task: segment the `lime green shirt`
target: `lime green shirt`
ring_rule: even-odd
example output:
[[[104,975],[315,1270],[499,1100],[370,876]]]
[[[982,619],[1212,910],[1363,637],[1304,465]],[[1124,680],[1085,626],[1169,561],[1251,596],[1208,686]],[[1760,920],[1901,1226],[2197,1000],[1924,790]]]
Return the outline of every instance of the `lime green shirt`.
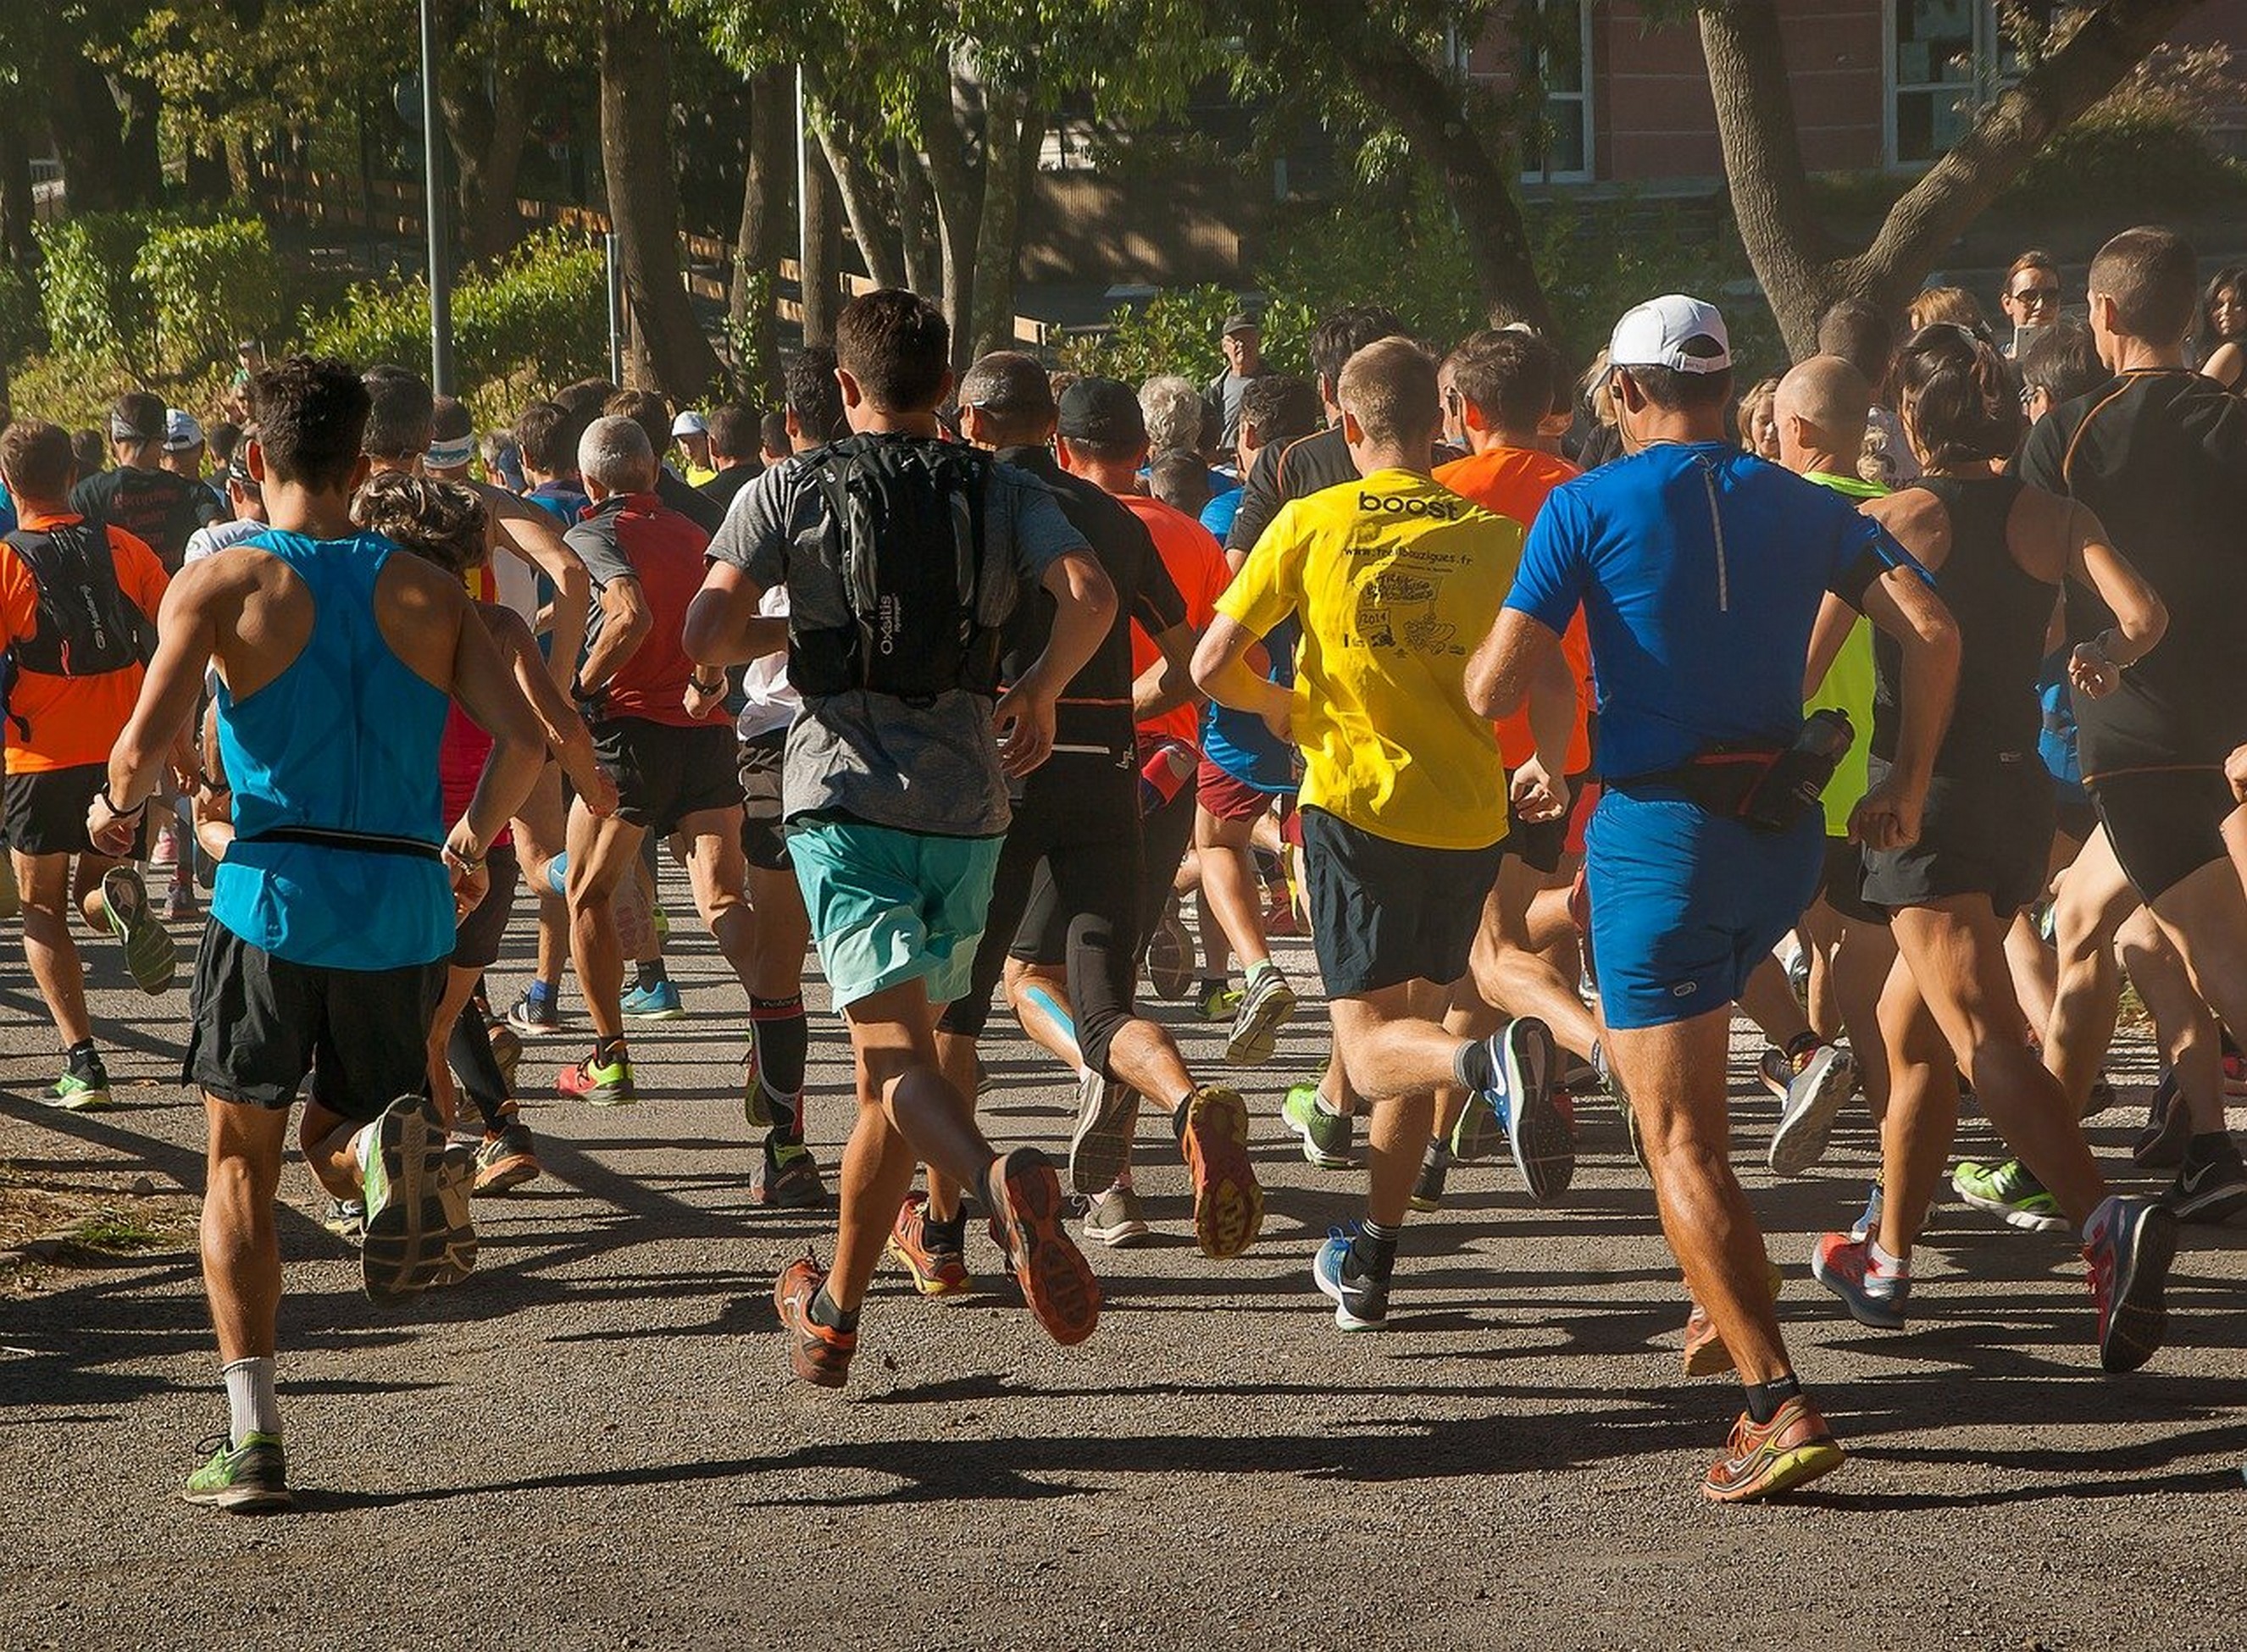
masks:
[[[1818,694],[1805,704],[1806,713],[1821,709],[1838,709],[1849,717],[1855,736],[1822,795],[1828,837],[1846,838],[1850,815],[1869,788],[1868,766],[1875,679],[1870,621],[1859,616],[1820,686]],[[1804,479],[1861,500],[1883,496],[1890,490],[1853,476],[1811,471]]]

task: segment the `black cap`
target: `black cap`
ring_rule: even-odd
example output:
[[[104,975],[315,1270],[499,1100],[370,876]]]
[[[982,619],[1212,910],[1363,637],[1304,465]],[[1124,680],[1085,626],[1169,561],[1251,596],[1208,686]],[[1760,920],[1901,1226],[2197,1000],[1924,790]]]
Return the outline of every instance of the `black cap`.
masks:
[[[1087,378],[1074,381],[1059,399],[1057,429],[1060,437],[1113,447],[1142,446],[1147,440],[1146,424],[1137,394],[1129,386],[1113,379]]]
[[[1237,332],[1250,331],[1260,331],[1260,324],[1246,311],[1231,314],[1226,320],[1221,329],[1220,337],[1229,337]]]

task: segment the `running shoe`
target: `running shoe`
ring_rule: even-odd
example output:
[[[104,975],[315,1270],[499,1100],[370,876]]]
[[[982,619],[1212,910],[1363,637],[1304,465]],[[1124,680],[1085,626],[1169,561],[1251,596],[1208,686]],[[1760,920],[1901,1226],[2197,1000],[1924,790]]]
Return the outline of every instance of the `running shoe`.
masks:
[[[2222,1056],[2222,1066],[2224,1089],[2228,1097],[2236,1098],[2247,1097],[2247,1055],[2227,1046]]]
[[[1710,1376],[1735,1369],[1735,1359],[1712,1321],[1697,1300],[1692,1300],[1686,1324],[1681,1361],[1684,1372],[1689,1376]],[[1775,1304],[1782,1294],[1784,1277],[1779,1266],[1766,1260],[1766,1282],[1771,1299]]]
[[[1021,1147],[1005,1154],[989,1177],[1000,1207],[990,1215],[991,1237],[1007,1255],[1028,1309],[1055,1341],[1065,1347],[1081,1343],[1096,1328],[1101,1302],[1099,1282],[1063,1225],[1064,1205],[1059,1181],[1048,1157],[1035,1147]]]
[[[87,1112],[106,1109],[114,1104],[105,1068],[97,1061],[82,1072],[65,1068],[53,1086],[44,1094],[44,1101],[60,1110]]]
[[[176,945],[150,909],[147,891],[137,870],[122,865],[106,873],[101,884],[106,920],[112,933],[120,941],[129,971],[137,986],[149,996],[160,995],[172,986],[177,968]]]
[[[1070,1188],[1076,1193],[1089,1197],[1113,1185],[1129,1162],[1137,1111],[1137,1093],[1129,1086],[1089,1068],[1080,1075],[1079,1110],[1070,1139],[1068,1163]]]
[[[1213,1022],[1236,1018],[1245,994],[1242,989],[1219,982],[1209,984],[1194,1007],[1201,1019]]]
[[[473,1191],[477,1195],[502,1195],[537,1178],[543,1172],[536,1155],[531,1131],[517,1119],[509,1116],[499,1130],[485,1133],[475,1150]]]
[[[1344,1332],[1384,1328],[1388,1314],[1388,1282],[1372,1280],[1356,1273],[1350,1266],[1351,1249],[1357,1231],[1352,1226],[1334,1228],[1315,1253],[1312,1269],[1316,1287],[1335,1303],[1334,1320]]]
[[[811,1209],[825,1204],[828,1191],[816,1161],[808,1148],[797,1143],[782,1143],[767,1138],[751,1171],[748,1191],[749,1201],[755,1206],[769,1209]]]
[[[323,1226],[336,1237],[354,1246],[363,1244],[365,1232],[365,1207],[363,1200],[345,1200],[335,1199],[329,1202],[320,1219]]]
[[[1557,1068],[1557,1048],[1546,1024],[1532,1016],[1513,1020],[1486,1041],[1499,1080],[1498,1088],[1468,1097],[1467,1111],[1481,1107],[1493,1116],[1504,1130],[1512,1157],[1533,1200],[1546,1204],[1566,1191],[1573,1180],[1575,1160],[1574,1136],[1565,1116],[1554,1106],[1554,1075]]]
[[[1909,1274],[1887,1274],[1877,1270],[1870,1255],[1870,1240],[1853,1240],[1842,1233],[1827,1232],[1813,1245],[1810,1262],[1813,1276],[1842,1301],[1856,1322],[1875,1329],[1902,1329],[1905,1323],[1904,1307],[1911,1287]]]
[[[1252,972],[1243,992],[1226,1046],[1225,1059],[1229,1064],[1261,1065],[1270,1061],[1275,1052],[1277,1034],[1294,1014],[1298,1000],[1294,989],[1276,965],[1269,965]]]
[[[1192,985],[1195,960],[1193,942],[1185,925],[1176,896],[1168,902],[1148,941],[1144,956],[1149,984],[1158,997],[1173,1000],[1184,997]]]
[[[1247,1155],[1248,1111],[1241,1096],[1221,1085],[1198,1088],[1188,1102],[1180,1148],[1190,1171],[1194,1198],[1195,1237],[1205,1256],[1217,1260],[1240,1255],[1260,1232],[1265,1198]]]
[[[1128,1248],[1142,1244],[1151,1236],[1140,1198],[1131,1185],[1119,1184],[1089,1198],[1083,1225],[1085,1239],[1113,1248]]]
[[[2096,1338],[2103,1369],[2114,1372],[2133,1371],[2144,1364],[2161,1346],[2165,1330],[2164,1287],[2177,1242],[2178,1218],[2157,1201],[2111,1195],[2093,1212],[2082,1249],[2097,1311]]]
[[[2220,1225],[2247,1208],[2247,1166],[2236,1146],[2227,1137],[2221,1150],[2199,1159],[2189,1154],[2169,1188],[2160,1196],[2160,1203],[2182,1222]]]
[[[1882,1215],[1883,1192],[1882,1182],[1876,1178],[1870,1182],[1867,1204],[1851,1227],[1849,1236],[1852,1242],[1862,1242],[1876,1235]]]
[[[2133,1163],[2148,1169],[2176,1168],[2185,1163],[2186,1147],[2192,1132],[2189,1110],[2183,1099],[2174,1068],[2164,1070],[2149,1100],[2146,1123],[2132,1145]]]
[[[676,984],[667,979],[645,987],[636,987],[624,994],[620,1006],[622,1014],[627,1019],[644,1021],[670,1021],[686,1019],[686,1013],[683,1007]]]
[[[434,1102],[425,1096],[403,1096],[358,1134],[354,1144],[365,1210],[365,1239],[361,1248],[363,1284],[370,1299],[384,1303],[465,1278],[474,1268],[478,1247],[468,1202],[475,1166],[468,1149],[452,1145]]]
[[[603,1061],[601,1051],[597,1048],[591,1055],[557,1075],[557,1086],[562,1095],[577,1097],[597,1107],[611,1107],[632,1104],[638,1101],[630,1056],[620,1048],[611,1060]]]
[[[1704,1480],[1704,1494],[1711,1500],[1728,1503],[1750,1502],[1781,1493],[1819,1478],[1841,1465],[1845,1455],[1807,1398],[1797,1396],[1784,1402],[1768,1423],[1757,1424],[1744,1412],[1731,1430],[1725,1457],[1711,1465]]]
[[[2044,1232],[2059,1231],[2069,1225],[2052,1197],[2017,1158],[1989,1166],[1968,1160],[1958,1164],[1951,1179],[1954,1190],[1966,1205],[1998,1216],[2011,1225],[2027,1231]]]
[[[824,1282],[825,1275],[809,1253],[784,1268],[775,1285],[775,1304],[783,1331],[788,1336],[792,1369],[798,1380],[815,1386],[839,1388],[846,1384],[850,1362],[858,1340],[856,1333],[818,1325],[810,1316],[811,1303]]]
[[[527,990],[510,1006],[504,1016],[505,1026],[523,1037],[539,1037],[555,1034],[562,1031],[557,1000],[550,997],[534,1002]]]
[[[280,1436],[251,1432],[238,1447],[232,1444],[229,1435],[215,1436],[198,1445],[197,1453],[210,1455],[188,1478],[181,1494],[187,1502],[238,1513],[273,1512],[290,1507],[293,1500],[286,1484],[286,1456]]]
[[[1428,1213],[1439,1210],[1444,1191],[1448,1168],[1453,1156],[1447,1152],[1439,1156],[1432,1155],[1424,1157],[1410,1197],[1410,1207],[1417,1212]]]
[[[1854,1059],[1845,1045],[1820,1042],[1791,1055],[1780,1055],[1791,1071],[1780,1113],[1768,1153],[1768,1164],[1774,1174],[1797,1177],[1823,1158],[1835,1120],[1856,1086]]]
[[[1352,1166],[1353,1121],[1349,1116],[1328,1113],[1319,1103],[1319,1090],[1315,1085],[1301,1084],[1290,1087],[1282,1102],[1281,1117],[1301,1138],[1304,1158],[1314,1166],[1328,1170],[1346,1170]]]
[[[929,1239],[925,1193],[914,1191],[903,1201],[885,1246],[887,1253],[908,1270],[917,1292],[925,1296],[943,1296],[966,1293],[973,1283],[965,1264],[963,1250],[951,1244],[932,1244]]]
[[[1625,1129],[1627,1139],[1633,1157],[1643,1171],[1649,1170],[1648,1163],[1636,1115],[1620,1075],[1613,1067],[1602,1042],[1594,1046],[1591,1062],[1596,1078],[1616,1104]]]
[[[522,1048],[521,1038],[504,1021],[491,1017],[487,1014],[485,1017],[486,1034],[495,1062],[508,1092],[511,1095],[515,1090]]]
[[[167,888],[163,915],[167,922],[187,922],[196,917],[196,905],[191,883],[175,878]]]
[[[1488,1150],[1493,1136],[1502,1132],[1499,1113],[1478,1096],[1466,1096],[1464,1099],[1448,1140],[1450,1157],[1456,1161],[1471,1163],[1479,1160]]]

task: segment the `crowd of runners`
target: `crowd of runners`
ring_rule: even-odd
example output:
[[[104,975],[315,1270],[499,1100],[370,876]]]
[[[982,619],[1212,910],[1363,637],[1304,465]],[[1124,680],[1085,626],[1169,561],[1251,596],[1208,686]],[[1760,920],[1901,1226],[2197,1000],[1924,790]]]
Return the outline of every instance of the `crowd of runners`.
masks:
[[[964,1293],[989,1257],[1057,1342],[1095,1332],[1102,1289],[1086,1250],[1147,1237],[1134,1154],[1179,1155],[1199,1250],[1220,1265],[1257,1241],[1265,1211],[1249,1143],[1279,1135],[1323,1171],[1366,1172],[1364,1216],[1307,1259],[1342,1330],[1387,1325],[1407,1218],[1438,1209],[1458,1164],[1495,1157],[1538,1205],[1565,1200],[1590,1098],[1618,1109],[1686,1286],[1685,1372],[1738,1374],[1745,1408],[1703,1486],[1725,1502],[1774,1495],[1836,1468],[1843,1453],[1793,1370],[1773,1307],[1780,1273],[1731,1164],[1727,1050],[1736,1011],[1762,1031],[1772,1172],[1802,1175],[1857,1096],[1878,1128],[1882,1171],[1808,1257],[1839,1312],[1878,1330],[1908,1323],[1915,1241],[1943,1190],[2011,1227],[2079,1236],[2091,1292],[2084,1338],[2109,1372],[2155,1356],[2180,1235],[2247,1209],[2247,1174],[2223,1116],[2247,1001],[2247,657],[2231,631],[2247,604],[2247,275],[2203,285],[2180,238],[2143,227],[2107,242],[2073,294],[2041,253],[2007,272],[2005,340],[1939,289],[1909,332],[1861,299],[1827,313],[1813,355],[1742,394],[1719,311],[1679,294],[1631,309],[1587,376],[1520,325],[1433,347],[1376,306],[1326,316],[1302,378],[1269,369],[1253,316],[1229,318],[1217,379],[1076,378],[1002,352],[956,373],[940,313],[909,291],[870,292],[788,366],[784,411],[678,412],[653,393],[579,383],[489,433],[408,370],[246,357],[239,420],[210,428],[142,393],[118,399],[100,451],[31,416],[0,433],[0,616],[8,645],[5,828],[26,955],[65,1054],[49,1102],[79,1110],[110,1101],[72,918],[114,938],[140,989],[165,993],[181,967],[170,929],[207,899],[182,1071],[209,1120],[201,1254],[230,1415],[186,1495],[239,1511],[289,1502],[276,1373],[277,1195],[289,1123],[379,1301],[460,1280],[475,1266],[473,1203],[538,1178],[525,1041],[575,1040],[561,1095],[614,1108],[664,1082],[646,1025],[680,1018],[656,874],[669,856],[739,986],[751,1206],[838,1209],[832,1244],[781,1273],[774,1299],[795,1376],[842,1387],[884,1256],[925,1296]],[[2162,1067],[2132,1160],[2175,1177],[2158,1198],[2117,1192],[2086,1140],[2125,972],[2152,1018]],[[1049,1144],[997,1150],[974,1118],[997,993],[1079,1095]],[[1305,1004],[1272,941],[1308,934],[1332,1028],[1323,1076],[1253,1109],[1237,1086]],[[1226,1029],[1221,1064],[1198,1071],[1141,1000],[1141,981]],[[805,1094],[811,1039],[848,1034],[856,1096]],[[2012,1157],[1950,1162],[1967,1092]],[[489,976],[513,925],[536,927],[534,973],[517,992]],[[812,947],[840,1034],[805,1013]]]

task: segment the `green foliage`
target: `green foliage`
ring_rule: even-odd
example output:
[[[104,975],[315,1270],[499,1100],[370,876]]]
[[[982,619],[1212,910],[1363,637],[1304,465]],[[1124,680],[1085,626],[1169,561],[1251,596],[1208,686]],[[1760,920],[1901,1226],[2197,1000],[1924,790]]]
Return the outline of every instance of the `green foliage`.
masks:
[[[11,370],[10,387],[14,408],[19,414],[49,420],[72,430],[106,430],[107,408],[115,397],[129,390],[148,387],[147,382],[120,365],[79,354],[52,352],[28,357]],[[201,373],[165,385],[162,393],[168,403],[193,413],[207,422],[222,416],[224,393],[231,378],[231,367],[222,365]]]
[[[1059,351],[1062,369],[1083,375],[1110,377],[1135,386],[1159,374],[1178,373],[1203,385],[1224,369],[1219,338],[1225,318],[1244,306],[1239,297],[1214,284],[1160,292],[1142,306],[1117,309],[1104,333],[1079,335]],[[1283,297],[1267,304],[1260,313],[1264,357],[1270,365],[1285,372],[1307,372],[1307,337],[1315,319],[1301,304]]]
[[[263,334],[282,314],[281,276],[265,224],[256,218],[236,217],[201,223],[158,224],[148,236],[133,263],[133,278],[154,311],[154,356],[168,369],[191,372],[232,357],[237,341]]]
[[[453,309],[456,377],[469,387],[502,380],[524,394],[551,390],[606,369],[604,268],[601,251],[559,229],[531,237],[493,270],[468,273],[454,290]],[[391,362],[411,365],[427,359],[430,321],[426,281],[362,283],[349,289],[338,307],[326,317],[305,317],[302,330],[306,350],[360,364]]]
[[[2217,153],[2205,129],[2188,116],[2159,108],[2106,109],[2102,105],[2048,140],[1999,199],[2003,207],[2061,213],[2123,212],[2139,218],[2166,212],[2194,212],[2247,195],[2247,167]]]
[[[40,290],[30,272],[10,269],[0,270],[0,365],[13,365],[39,347],[44,339]]]
[[[147,236],[150,221],[147,214],[80,214],[36,227],[42,253],[42,301],[47,331],[56,348],[67,354],[92,357],[126,367],[140,377],[154,325],[154,308],[133,276],[134,263]]]

